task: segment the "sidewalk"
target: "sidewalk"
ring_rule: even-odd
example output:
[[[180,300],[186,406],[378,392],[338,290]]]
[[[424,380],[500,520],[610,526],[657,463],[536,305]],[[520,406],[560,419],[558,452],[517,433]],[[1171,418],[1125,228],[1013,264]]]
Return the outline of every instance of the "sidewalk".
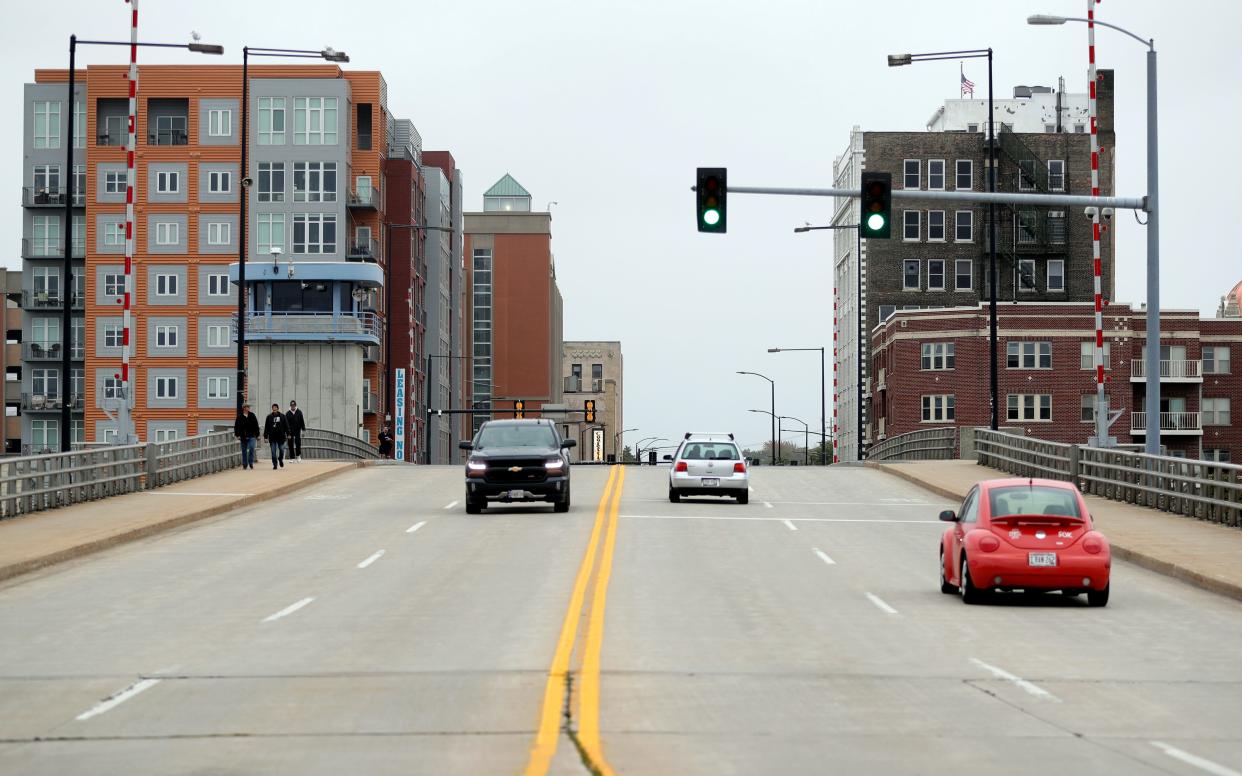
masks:
[[[1108,538],[1115,556],[1214,592],[1242,600],[1242,530],[1088,495],[1086,501],[1097,526]],[[980,480],[1013,476],[1002,471],[977,465],[973,460],[951,460],[898,463],[880,463],[868,464],[932,491],[952,501],[962,501],[971,485]]]
[[[174,484],[166,487],[102,499],[0,521],[0,581],[44,567],[62,562],[256,503],[270,500],[360,466],[361,462],[303,461],[274,472],[261,461],[254,470],[234,469]]]

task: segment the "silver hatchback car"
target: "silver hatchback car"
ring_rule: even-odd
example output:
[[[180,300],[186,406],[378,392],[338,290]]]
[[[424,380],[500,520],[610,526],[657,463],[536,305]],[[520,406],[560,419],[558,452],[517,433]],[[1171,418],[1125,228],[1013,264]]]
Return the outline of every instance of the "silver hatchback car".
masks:
[[[675,503],[679,502],[682,496],[701,495],[718,496],[735,498],[741,505],[749,502],[749,477],[748,468],[731,433],[705,433],[687,432],[676,453],[670,459],[672,464],[669,475],[669,501]]]

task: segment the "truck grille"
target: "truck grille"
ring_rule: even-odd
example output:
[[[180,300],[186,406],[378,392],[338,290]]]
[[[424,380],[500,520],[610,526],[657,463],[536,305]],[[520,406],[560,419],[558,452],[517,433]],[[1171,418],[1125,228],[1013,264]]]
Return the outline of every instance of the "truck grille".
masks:
[[[547,475],[544,459],[514,459],[489,461],[485,479],[488,483],[509,484],[521,484],[538,483],[546,481]]]

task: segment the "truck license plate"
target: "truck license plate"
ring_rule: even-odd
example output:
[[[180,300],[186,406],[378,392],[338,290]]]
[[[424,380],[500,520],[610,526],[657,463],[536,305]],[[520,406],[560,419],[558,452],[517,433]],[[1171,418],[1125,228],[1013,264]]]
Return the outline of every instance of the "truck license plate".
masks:
[[[521,500],[525,498],[525,491],[521,490],[511,490],[509,493],[509,498],[515,500]]]
[[[1057,564],[1057,557],[1055,553],[1033,553],[1028,554],[1028,562],[1030,567],[1055,567]]]

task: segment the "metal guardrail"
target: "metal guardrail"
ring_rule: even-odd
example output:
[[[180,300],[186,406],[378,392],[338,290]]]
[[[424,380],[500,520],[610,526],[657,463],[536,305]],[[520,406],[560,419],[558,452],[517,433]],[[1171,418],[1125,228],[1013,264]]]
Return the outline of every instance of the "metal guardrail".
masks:
[[[1112,448],[1097,448],[1050,442],[980,429],[975,431],[978,463],[1020,476],[1041,477],[1074,482],[1085,494],[1138,505],[1234,527],[1242,527],[1242,466],[1238,465],[1154,455]]]
[[[347,339],[374,338],[377,345],[382,332],[382,327],[378,314],[368,312],[354,312],[335,314],[329,312],[321,313],[262,312],[246,314],[247,339],[312,339],[322,336],[328,339]],[[233,340],[237,339],[237,316],[235,312],[231,319]]]
[[[240,465],[240,446],[230,430],[167,442],[120,446],[102,446],[70,452],[7,458],[0,458],[0,519],[157,487],[222,471]],[[364,441],[331,431],[308,429],[303,436],[303,457],[324,460],[376,459],[380,457],[377,448]]]
[[[958,430],[955,426],[938,428],[922,429],[895,436],[872,445],[868,450],[867,459],[872,461],[899,460],[945,460],[955,458],[957,454]]]

